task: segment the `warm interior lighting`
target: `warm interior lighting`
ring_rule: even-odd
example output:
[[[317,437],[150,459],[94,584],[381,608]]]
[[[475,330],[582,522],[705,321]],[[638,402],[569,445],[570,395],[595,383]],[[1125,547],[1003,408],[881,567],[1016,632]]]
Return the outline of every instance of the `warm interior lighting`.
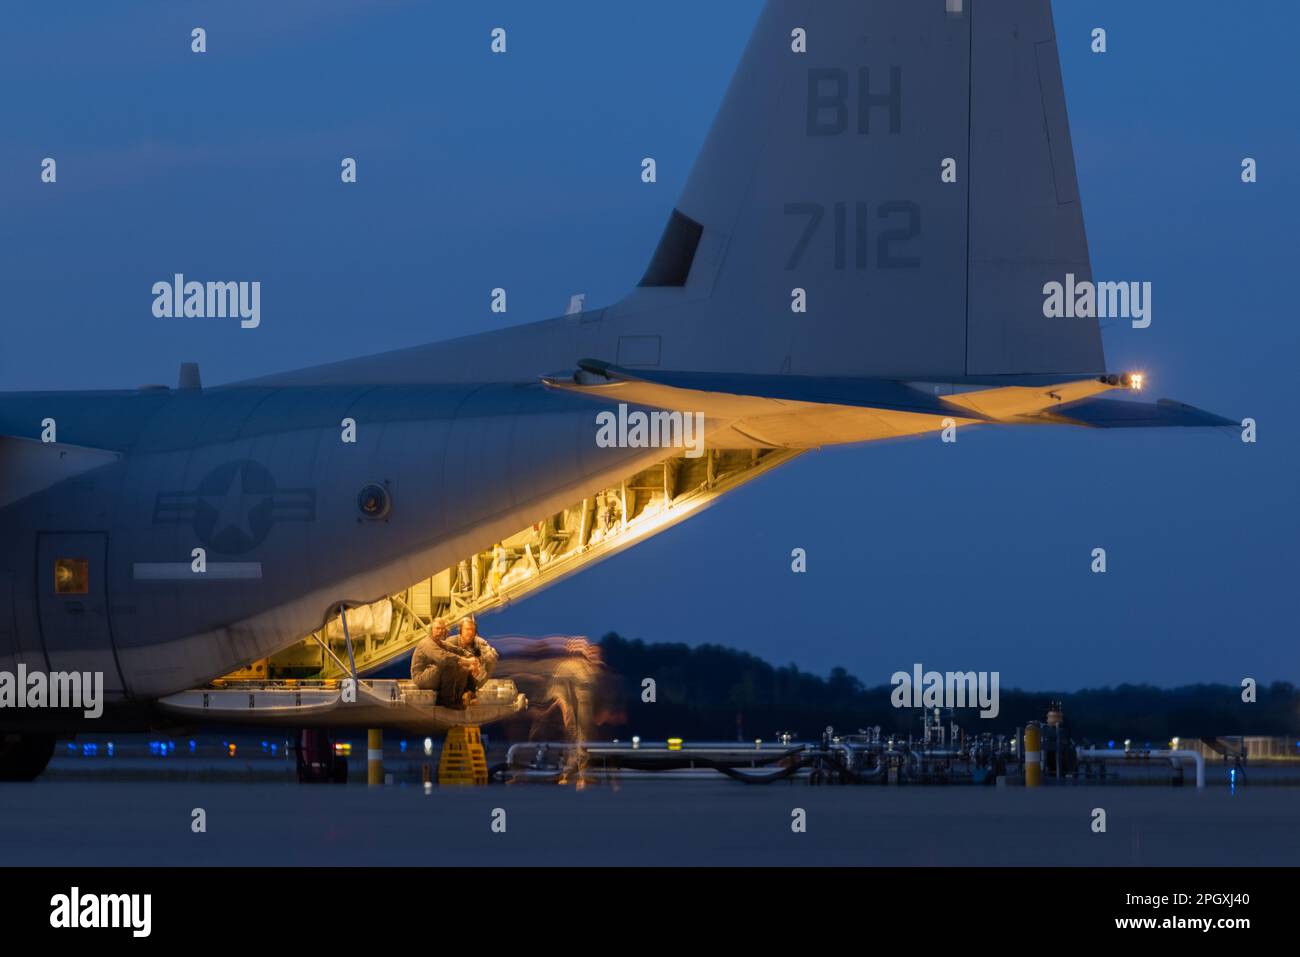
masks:
[[[509,535],[385,599],[347,611],[353,657],[359,670],[372,670],[409,653],[426,633],[434,616],[452,622],[504,606],[575,571],[676,524],[735,487],[799,454],[797,450],[710,449],[699,459],[687,459],[680,451],[550,515],[542,515],[514,535]],[[341,621],[335,616],[321,632],[220,680],[329,680],[344,673],[339,662],[349,661]],[[329,646],[338,660],[324,652],[322,644]]]
[[[60,558],[55,561],[54,569],[55,585],[55,594],[88,594],[88,560],[76,558]]]

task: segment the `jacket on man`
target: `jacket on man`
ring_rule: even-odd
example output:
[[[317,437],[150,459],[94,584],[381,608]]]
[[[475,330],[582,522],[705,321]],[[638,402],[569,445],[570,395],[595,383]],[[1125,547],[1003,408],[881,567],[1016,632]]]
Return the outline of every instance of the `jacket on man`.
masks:
[[[438,689],[439,671],[447,654],[438,641],[431,636],[426,636],[417,645],[411,660],[411,678],[419,689],[433,691]]]
[[[491,676],[499,659],[497,651],[481,637],[476,636],[470,649],[462,647],[459,642],[448,639],[437,639],[427,636],[417,644],[411,660],[411,676],[417,687],[423,690],[439,690],[443,680],[448,658],[465,659],[464,670],[468,672],[468,658],[478,658],[482,665],[484,675],[477,681],[468,681],[468,690],[476,690],[477,684]]]

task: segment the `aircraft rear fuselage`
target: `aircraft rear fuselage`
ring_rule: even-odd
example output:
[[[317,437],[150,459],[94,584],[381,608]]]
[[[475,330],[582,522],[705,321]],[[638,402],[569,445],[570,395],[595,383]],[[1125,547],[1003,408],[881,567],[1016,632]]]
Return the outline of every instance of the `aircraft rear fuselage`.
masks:
[[[0,509],[0,619],[13,624],[0,632],[0,670],[22,662],[32,669],[102,671],[109,695],[151,698],[194,686],[283,647],[315,630],[338,601],[370,601],[398,590],[637,465],[663,455],[661,450],[602,448],[594,442],[596,406],[589,399],[550,392],[538,384],[447,385],[14,395],[3,399],[4,434],[39,443],[43,423],[52,420],[59,444],[121,452],[111,463],[69,478]]]

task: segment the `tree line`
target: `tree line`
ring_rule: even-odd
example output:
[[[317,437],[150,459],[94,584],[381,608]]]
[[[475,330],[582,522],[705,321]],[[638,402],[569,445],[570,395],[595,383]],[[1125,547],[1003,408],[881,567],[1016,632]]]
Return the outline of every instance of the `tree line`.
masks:
[[[610,633],[599,641],[608,671],[601,694],[604,723],[595,736],[658,740],[673,736],[698,740],[772,740],[778,732],[792,732],[802,741],[818,737],[827,725],[844,734],[879,725],[886,734],[920,735],[920,712],[891,706],[892,684],[868,687],[841,667],[833,668],[826,678],[800,671],[794,663],[779,668],[749,653],[712,644],[647,643]],[[1241,687],[1205,683],[1166,689],[1142,683],[1072,691],[1001,689],[999,716],[982,720],[974,708],[957,711],[956,721],[969,733],[1009,733],[1030,720],[1044,720],[1052,702],[1060,702],[1073,739],[1098,743],[1131,739],[1135,746],[1163,747],[1173,735],[1188,738],[1235,735],[1300,736],[1300,691],[1288,682],[1259,683],[1255,703],[1243,703]],[[654,702],[644,702],[646,677],[654,680]]]

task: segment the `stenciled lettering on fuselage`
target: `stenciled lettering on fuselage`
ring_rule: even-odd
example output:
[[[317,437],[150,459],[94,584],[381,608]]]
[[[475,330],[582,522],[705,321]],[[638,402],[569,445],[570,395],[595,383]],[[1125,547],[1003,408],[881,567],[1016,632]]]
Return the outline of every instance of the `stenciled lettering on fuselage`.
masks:
[[[157,525],[190,525],[200,543],[215,553],[238,554],[249,551],[264,541],[277,523],[314,521],[316,508],[316,490],[311,488],[288,489],[278,488],[270,471],[252,459],[227,462],[208,473],[193,491],[160,492],[156,499],[153,522]]]

